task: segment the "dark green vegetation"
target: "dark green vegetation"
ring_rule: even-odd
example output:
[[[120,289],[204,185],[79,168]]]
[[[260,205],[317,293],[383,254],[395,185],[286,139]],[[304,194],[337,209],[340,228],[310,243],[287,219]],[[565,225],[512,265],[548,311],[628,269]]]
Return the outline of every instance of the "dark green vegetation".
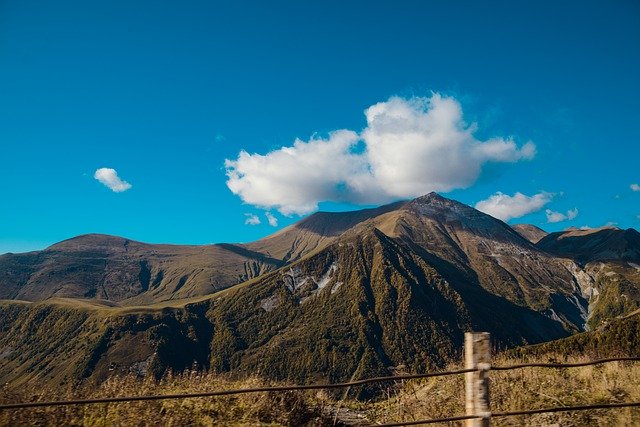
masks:
[[[583,355],[592,359],[601,358],[633,356],[637,358],[640,354],[640,309],[626,316],[611,320],[596,330],[578,334],[562,339],[535,345],[517,348],[508,353],[512,355],[528,357],[553,355],[554,357]]]
[[[347,380],[391,373],[398,369],[417,372],[440,367],[459,357],[465,330],[489,330],[498,349],[553,340],[596,327],[638,308],[639,267],[622,252],[622,257],[583,264],[571,258],[558,256],[546,237],[536,246],[503,222],[454,201],[431,194],[412,201],[346,214],[318,213],[261,241],[249,244],[194,247],[148,245],[105,236],[85,236],[55,245],[45,251],[0,257],[0,288],[5,296],[36,302],[6,301],[0,305],[0,382],[65,384],[100,383],[113,375],[132,374],[159,378],[169,370],[180,372],[193,366],[218,373],[227,372],[237,376],[256,375],[277,381],[303,383]],[[76,298],[46,298],[69,295]],[[544,251],[538,246],[547,239]]]

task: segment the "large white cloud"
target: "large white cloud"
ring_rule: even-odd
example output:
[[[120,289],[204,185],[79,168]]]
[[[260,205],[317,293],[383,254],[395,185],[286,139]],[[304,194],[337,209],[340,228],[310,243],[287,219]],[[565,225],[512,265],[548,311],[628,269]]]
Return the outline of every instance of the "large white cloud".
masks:
[[[535,154],[535,144],[528,142],[519,148],[511,138],[492,138],[485,141],[478,140],[474,135],[476,124],[465,124],[460,103],[454,98],[434,94],[429,97],[408,99],[396,97],[369,107],[365,112],[367,126],[360,134],[349,130],[340,130],[329,134],[328,138],[313,138],[308,141],[296,140],[292,146],[284,147],[263,155],[241,151],[236,159],[225,161],[228,187],[245,202],[266,209],[275,208],[285,215],[308,213],[316,209],[320,201],[344,201],[354,203],[382,203],[397,199],[415,197],[433,191],[445,192],[458,188],[466,188],[476,181],[483,165],[488,162],[514,162],[524,159],[531,159]]]
[[[518,218],[523,216],[540,210],[553,199],[553,194],[545,192],[541,192],[532,196],[527,196],[517,191],[512,197],[499,191],[488,198],[475,204],[475,208],[494,217],[506,222],[514,218]]]
[[[630,189],[635,192],[640,192],[640,185],[636,183],[634,183],[630,185]]]
[[[94,178],[113,191],[118,193],[126,191],[133,187],[131,184],[121,179],[118,175],[115,169],[109,168],[98,168],[94,174]]]

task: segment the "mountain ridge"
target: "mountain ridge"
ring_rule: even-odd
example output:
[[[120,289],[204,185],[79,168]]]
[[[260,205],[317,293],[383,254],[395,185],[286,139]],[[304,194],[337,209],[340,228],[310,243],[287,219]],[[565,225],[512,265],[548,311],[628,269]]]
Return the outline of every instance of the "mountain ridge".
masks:
[[[6,363],[0,369],[0,381],[30,381],[51,377],[51,381],[102,381],[112,374],[136,370],[159,376],[168,369],[179,371],[194,365],[220,372],[258,372],[278,380],[302,382],[346,380],[350,378],[388,374],[392,366],[404,365],[414,372],[441,366],[457,357],[465,330],[490,330],[497,346],[505,348],[557,339],[598,326],[639,308],[640,269],[624,260],[601,260],[583,263],[531,242],[505,223],[465,205],[433,193],[413,200],[347,214],[316,214],[259,241],[247,244],[221,244],[201,246],[150,245],[112,236],[90,235],[64,241],[40,252],[0,257],[0,291],[19,299],[33,299],[31,303],[0,301],[0,351]],[[60,361],[73,351],[78,369],[71,370]],[[79,300],[64,293],[86,295],[87,289],[96,293]],[[28,363],[22,355],[45,362],[39,365]],[[215,277],[228,285],[212,286]],[[98,286],[109,289],[105,299]]]

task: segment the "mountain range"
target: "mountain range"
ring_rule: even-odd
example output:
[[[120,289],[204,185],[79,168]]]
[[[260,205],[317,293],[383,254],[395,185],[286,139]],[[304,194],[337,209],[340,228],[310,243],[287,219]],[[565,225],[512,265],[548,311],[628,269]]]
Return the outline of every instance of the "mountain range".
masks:
[[[241,375],[250,373],[295,382],[335,381],[389,373],[397,369],[416,371],[437,367],[458,358],[465,330],[489,331],[498,349],[540,343],[599,328],[640,308],[640,232],[609,228],[548,233],[531,225],[512,226],[463,204],[432,193],[413,200],[352,212],[316,213],[268,237],[252,243],[198,246],[150,245],[112,236],[86,235],[61,242],[42,251],[0,255],[0,381],[18,383],[45,381],[60,384],[103,380],[113,374],[132,372],[160,376],[168,369],[180,370],[193,366]]]

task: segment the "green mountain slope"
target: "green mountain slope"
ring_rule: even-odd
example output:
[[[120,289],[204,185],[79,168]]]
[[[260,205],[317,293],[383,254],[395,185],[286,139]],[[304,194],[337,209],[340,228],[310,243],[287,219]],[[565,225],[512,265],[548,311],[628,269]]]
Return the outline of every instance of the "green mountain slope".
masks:
[[[562,339],[516,349],[509,353],[521,356],[566,355],[585,355],[592,358],[623,357],[627,356],[636,357],[640,355],[640,310],[636,310],[625,316],[609,320],[596,330],[578,334]]]

